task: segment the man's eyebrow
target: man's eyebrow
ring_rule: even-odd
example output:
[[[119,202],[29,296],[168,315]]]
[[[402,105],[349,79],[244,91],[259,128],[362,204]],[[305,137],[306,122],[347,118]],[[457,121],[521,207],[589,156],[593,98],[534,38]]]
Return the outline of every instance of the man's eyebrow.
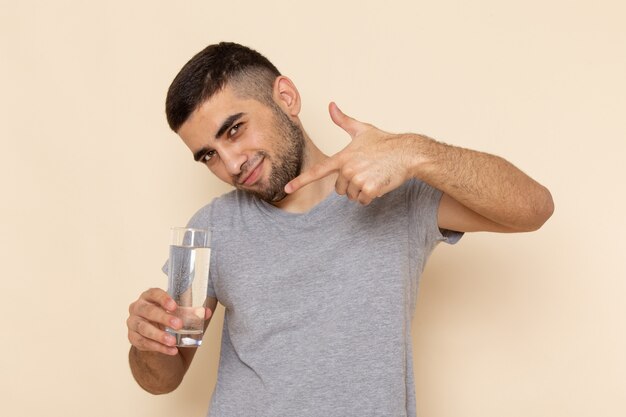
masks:
[[[208,147],[204,147],[202,148],[196,152],[195,152],[193,156],[195,161],[197,162],[211,149]]]
[[[233,124],[235,121],[245,114],[245,113],[241,112],[240,113],[234,114],[226,118],[219,129],[215,135],[215,139],[217,139],[223,135]]]

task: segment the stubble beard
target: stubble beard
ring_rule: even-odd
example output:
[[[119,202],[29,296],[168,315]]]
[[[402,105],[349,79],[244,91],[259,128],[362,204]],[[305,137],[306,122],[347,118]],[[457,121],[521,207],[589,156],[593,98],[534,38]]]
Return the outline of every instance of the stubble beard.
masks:
[[[284,190],[285,185],[298,176],[301,172],[303,160],[305,138],[302,128],[294,122],[277,106],[272,106],[272,111],[275,118],[275,140],[277,144],[274,159],[264,151],[259,151],[260,157],[264,157],[264,161],[270,162],[271,168],[267,186],[260,189],[244,190],[269,203],[275,203],[284,199],[288,195]]]

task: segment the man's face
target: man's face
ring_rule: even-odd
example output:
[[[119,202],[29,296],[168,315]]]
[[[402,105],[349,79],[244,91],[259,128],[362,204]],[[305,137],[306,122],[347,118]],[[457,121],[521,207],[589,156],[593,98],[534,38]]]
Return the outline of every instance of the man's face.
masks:
[[[284,186],[291,180],[300,174],[303,159],[304,145],[304,135],[302,129],[285,114],[278,106],[271,107],[256,100],[237,96],[232,88],[227,86],[200,106],[179,129],[178,133],[194,155],[194,159],[205,164],[217,177],[239,189],[249,192],[268,202],[277,202],[285,198]]]

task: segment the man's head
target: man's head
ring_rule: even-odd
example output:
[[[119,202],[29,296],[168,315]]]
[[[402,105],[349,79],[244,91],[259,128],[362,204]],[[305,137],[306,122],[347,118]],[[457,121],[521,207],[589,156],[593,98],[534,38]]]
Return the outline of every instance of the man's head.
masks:
[[[284,185],[300,174],[304,156],[305,136],[297,118],[300,108],[299,94],[291,81],[285,77],[264,57],[251,49],[233,43],[220,43],[206,48],[195,56],[183,67],[170,86],[166,102],[167,119],[170,126],[183,140],[193,153],[195,160],[206,164],[211,171],[222,180],[270,202],[277,202],[285,198]]]
[[[210,45],[195,55],[180,71],[171,84],[166,99],[166,112],[169,125],[172,130],[177,132],[181,126],[200,105],[229,84],[240,97],[252,98],[271,106],[275,104],[272,97],[274,81],[280,74],[278,70],[269,60],[259,53],[247,47],[235,43],[223,42],[218,44]]]

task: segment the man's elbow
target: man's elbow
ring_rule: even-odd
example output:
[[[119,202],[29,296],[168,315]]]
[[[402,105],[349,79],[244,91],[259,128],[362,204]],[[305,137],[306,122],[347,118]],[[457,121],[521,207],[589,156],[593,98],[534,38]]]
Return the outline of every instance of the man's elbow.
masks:
[[[543,186],[540,195],[540,196],[535,199],[529,209],[528,221],[524,228],[523,232],[530,232],[538,230],[544,225],[554,212],[554,202],[550,191]]]
[[[136,381],[141,388],[145,391],[151,394],[156,395],[161,395],[170,393],[177,389],[181,381],[179,381],[176,383],[170,383],[166,384],[160,383],[153,383],[149,381],[140,381],[136,379]]]

